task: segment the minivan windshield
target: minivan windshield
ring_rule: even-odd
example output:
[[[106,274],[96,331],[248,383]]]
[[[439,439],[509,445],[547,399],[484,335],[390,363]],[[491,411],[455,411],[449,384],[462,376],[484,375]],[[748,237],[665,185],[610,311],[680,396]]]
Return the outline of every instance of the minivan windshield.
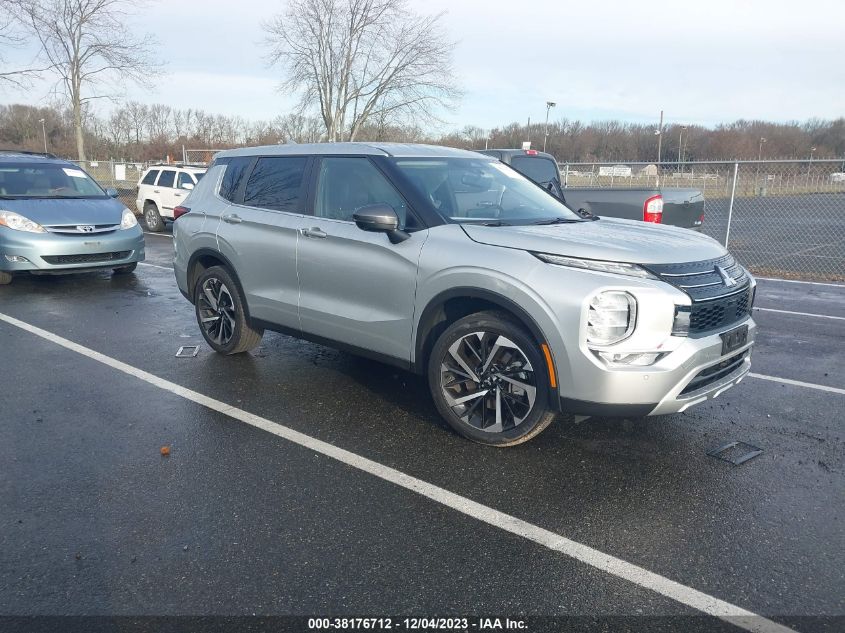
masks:
[[[496,160],[468,158],[396,158],[395,164],[407,177],[422,195],[426,197],[444,218],[453,222],[495,225],[518,225],[573,222],[584,220],[554,197],[513,169]]]
[[[41,199],[62,198],[104,198],[106,194],[101,187],[82,170],[75,167],[51,164],[0,164],[0,198],[12,199],[23,198],[37,198]]]

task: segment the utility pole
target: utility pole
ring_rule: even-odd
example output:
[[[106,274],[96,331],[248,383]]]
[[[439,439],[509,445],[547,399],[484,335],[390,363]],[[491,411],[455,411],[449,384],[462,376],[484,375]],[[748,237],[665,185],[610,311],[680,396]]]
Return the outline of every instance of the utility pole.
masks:
[[[682,165],[684,154],[683,149],[682,151],[683,145],[683,141],[684,131],[688,128],[684,124],[680,129],[679,139],[678,158],[679,168],[682,173],[683,171],[683,165]]]
[[[815,147],[811,147],[809,162],[807,170],[807,175],[806,180],[808,185],[809,184],[811,168],[813,160],[813,155],[817,148]]]
[[[530,143],[530,130],[531,120],[529,115],[527,125],[527,142]]]
[[[44,154],[48,153],[47,144],[46,130],[45,123],[45,118],[42,118],[38,120],[41,123],[42,127],[43,140],[44,148]]]
[[[548,132],[548,127],[549,113],[551,108],[556,106],[556,102],[547,101],[546,104],[547,110],[545,124],[544,137],[543,150],[545,153],[547,144]]]
[[[758,159],[756,171],[755,181],[755,186],[760,187],[759,179],[760,171],[760,164],[762,157],[762,150],[763,146],[767,141],[766,137],[761,137],[759,142],[758,153]]]
[[[664,112],[662,109],[660,112],[660,117],[659,128],[654,132],[658,137],[658,153],[657,151],[656,177],[655,186],[659,188],[659,182],[660,164],[662,153],[662,132],[664,116]]]

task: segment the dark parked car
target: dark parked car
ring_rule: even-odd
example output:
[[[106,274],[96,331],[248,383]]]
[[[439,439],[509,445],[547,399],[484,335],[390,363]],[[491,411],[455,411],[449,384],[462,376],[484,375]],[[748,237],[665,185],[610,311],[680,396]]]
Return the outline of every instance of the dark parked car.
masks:
[[[691,229],[700,230],[704,217],[704,196],[700,190],[687,188],[617,188],[581,187],[573,188],[565,187],[557,162],[551,154],[534,150],[494,149],[479,152],[495,157],[553,193],[572,209],[585,211],[595,215],[667,224]]]

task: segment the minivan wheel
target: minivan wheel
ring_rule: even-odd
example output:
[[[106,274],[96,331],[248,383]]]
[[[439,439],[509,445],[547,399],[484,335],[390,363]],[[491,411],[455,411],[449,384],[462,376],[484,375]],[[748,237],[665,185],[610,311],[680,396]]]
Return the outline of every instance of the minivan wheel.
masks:
[[[264,330],[253,328],[248,321],[244,308],[245,303],[239,286],[225,267],[215,266],[204,271],[197,280],[194,289],[194,301],[197,320],[204,338],[216,352],[227,355],[242,353],[255,348],[261,341]]]
[[[144,220],[149,231],[154,232],[161,232],[165,227],[164,222],[155,203],[149,202],[144,205]]]
[[[444,331],[435,344],[428,361],[428,379],[431,393],[438,410],[451,427],[463,436],[480,443],[501,447],[519,444],[536,436],[554,420],[555,412],[549,408],[550,389],[545,364],[538,344],[524,328],[502,312],[481,312],[456,321]]]
[[[0,285],[7,285],[11,283],[13,278],[12,274],[4,271],[0,271]]]

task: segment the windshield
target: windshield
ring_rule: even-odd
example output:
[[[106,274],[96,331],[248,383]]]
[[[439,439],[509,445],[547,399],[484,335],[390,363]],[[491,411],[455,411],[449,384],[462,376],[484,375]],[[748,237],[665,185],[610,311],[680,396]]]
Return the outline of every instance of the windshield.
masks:
[[[31,164],[11,165],[0,165],[0,197],[7,198],[78,198],[105,197],[106,195],[102,188],[82,170],[71,166],[53,165],[35,165]]]
[[[395,164],[409,179],[421,194],[427,198],[444,218],[456,222],[469,222],[499,225],[513,225],[552,222],[582,221],[580,217],[560,201],[514,170],[498,161],[472,158],[442,159],[395,159]]]

